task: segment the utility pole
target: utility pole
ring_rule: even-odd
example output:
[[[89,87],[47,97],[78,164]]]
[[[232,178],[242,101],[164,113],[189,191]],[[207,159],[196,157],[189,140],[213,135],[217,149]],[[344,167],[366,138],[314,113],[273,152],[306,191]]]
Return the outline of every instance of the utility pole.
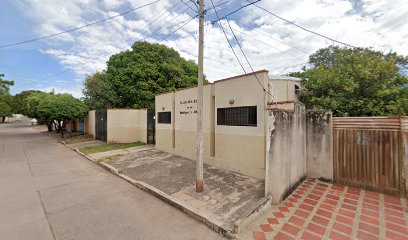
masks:
[[[197,150],[196,173],[196,192],[203,192],[203,132],[203,125],[202,121],[203,113],[203,62],[204,40],[204,0],[199,0],[199,40],[198,63],[198,88],[197,99]]]

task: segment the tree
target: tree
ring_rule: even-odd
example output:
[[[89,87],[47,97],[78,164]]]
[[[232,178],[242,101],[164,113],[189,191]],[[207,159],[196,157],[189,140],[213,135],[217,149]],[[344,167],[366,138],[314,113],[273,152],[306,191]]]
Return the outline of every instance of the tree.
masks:
[[[335,116],[372,116],[395,115],[408,115],[408,77],[402,73],[408,69],[408,58],[400,56],[395,53],[384,54],[380,52],[365,48],[359,48],[351,49],[332,46],[319,50],[310,56],[308,67],[304,67],[302,72],[292,73],[289,75],[294,76],[301,77],[305,90],[301,97],[301,101],[305,103],[308,108],[320,108],[332,110]]]
[[[14,110],[15,113],[22,114],[26,116],[28,116],[26,106],[26,101],[29,96],[35,93],[41,93],[41,91],[35,90],[25,90],[27,91],[23,91],[17,94],[13,97],[13,102],[12,100],[11,106]]]
[[[4,76],[5,75],[0,73],[0,95],[4,95],[9,94],[10,87],[13,86],[14,86],[14,81],[10,81],[6,80],[3,79]]]
[[[5,74],[0,74],[0,117],[2,118],[1,122],[3,123],[5,120],[5,118],[11,116],[13,112],[11,106],[12,97],[9,92],[10,91],[10,87],[14,85],[14,81],[8,81],[3,79],[4,75]]]
[[[62,120],[72,120],[79,119],[84,117],[85,113],[88,109],[86,105],[81,101],[68,94],[39,93],[34,93],[29,96],[26,101],[27,105],[27,112],[30,117],[36,118],[47,123],[48,129],[50,132],[52,123],[56,123],[58,127],[58,131],[60,131],[63,137]]]
[[[4,123],[6,117],[8,117],[12,115],[12,110],[9,104],[6,104],[8,103],[2,101],[1,96],[0,98],[0,117],[2,118],[1,122]]]
[[[116,103],[118,102],[116,94],[110,87],[108,81],[106,72],[98,72],[93,75],[85,78],[83,92],[84,96],[84,103],[91,109],[105,109],[115,107]]]
[[[179,53],[175,50],[159,44],[153,44],[146,42],[137,42],[132,46],[132,50],[125,51],[115,55],[111,56],[107,64],[106,76],[108,86],[116,94],[114,107],[131,108],[152,108],[154,105],[154,98],[155,94],[192,86],[197,84],[197,79],[198,67],[193,61],[189,61],[181,57]],[[85,86],[85,93],[89,90]]]

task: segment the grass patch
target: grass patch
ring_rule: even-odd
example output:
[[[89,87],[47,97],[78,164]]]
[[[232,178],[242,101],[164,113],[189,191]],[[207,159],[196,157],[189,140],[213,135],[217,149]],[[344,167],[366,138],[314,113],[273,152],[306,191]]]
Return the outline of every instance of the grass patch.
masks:
[[[105,144],[94,146],[92,146],[81,148],[78,150],[85,154],[91,154],[99,152],[103,152],[120,149],[128,148],[138,146],[145,145],[145,143],[138,141],[139,142],[129,143],[113,143]]]
[[[63,133],[65,134],[65,138],[63,140],[68,144],[80,143],[81,142],[92,141],[94,140],[93,136],[86,134],[79,134],[73,135],[75,134]]]

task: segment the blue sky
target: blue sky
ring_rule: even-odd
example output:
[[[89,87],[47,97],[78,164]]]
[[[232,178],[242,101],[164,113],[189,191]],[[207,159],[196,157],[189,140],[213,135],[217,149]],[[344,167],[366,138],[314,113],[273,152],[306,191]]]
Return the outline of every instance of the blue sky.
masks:
[[[144,38],[152,42],[160,42],[179,51],[184,58],[196,60],[197,56],[198,21],[192,21],[165,41],[159,41],[165,36],[180,26],[181,22],[186,21],[196,14],[185,5],[195,8],[188,0],[178,1],[162,0],[156,4],[106,22],[56,37],[26,44],[0,49],[0,72],[6,75],[6,79],[14,80],[16,84],[12,89],[13,94],[24,90],[33,89],[70,93],[77,97],[81,96],[82,83],[85,76],[104,69],[106,61],[110,55],[127,49],[136,40]],[[296,23],[340,41],[346,42],[356,46],[371,47],[377,50],[388,51],[392,50],[408,56],[408,20],[408,0],[314,0],[292,1],[264,0],[258,4],[269,10]],[[55,33],[111,16],[153,1],[109,0],[6,0],[0,1],[1,31],[0,45],[8,44]],[[308,58],[308,54],[334,43],[296,28],[254,7],[250,6],[231,16],[231,25],[252,65],[256,70],[267,69],[273,74],[281,74],[300,69]],[[210,81],[243,73],[231,51],[219,25],[212,26],[209,21],[217,19],[213,11],[208,11],[205,39],[205,73]],[[226,2],[217,8],[221,17],[248,2],[235,0],[213,0],[218,3]],[[240,52],[225,21],[223,25],[241,61],[245,63],[243,56]],[[211,1],[206,0],[206,7],[211,7]],[[245,69],[249,72],[249,66],[244,64]],[[150,28],[145,27],[150,24]]]

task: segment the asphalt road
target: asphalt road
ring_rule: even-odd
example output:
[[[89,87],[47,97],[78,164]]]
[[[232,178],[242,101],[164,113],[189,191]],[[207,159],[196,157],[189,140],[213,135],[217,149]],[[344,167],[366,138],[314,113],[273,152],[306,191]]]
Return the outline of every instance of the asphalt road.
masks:
[[[132,239],[224,239],[203,224],[193,219],[176,209],[110,173],[59,143],[57,140],[33,130],[29,124],[10,124],[0,124],[0,240],[40,240],[71,239],[75,240]]]

